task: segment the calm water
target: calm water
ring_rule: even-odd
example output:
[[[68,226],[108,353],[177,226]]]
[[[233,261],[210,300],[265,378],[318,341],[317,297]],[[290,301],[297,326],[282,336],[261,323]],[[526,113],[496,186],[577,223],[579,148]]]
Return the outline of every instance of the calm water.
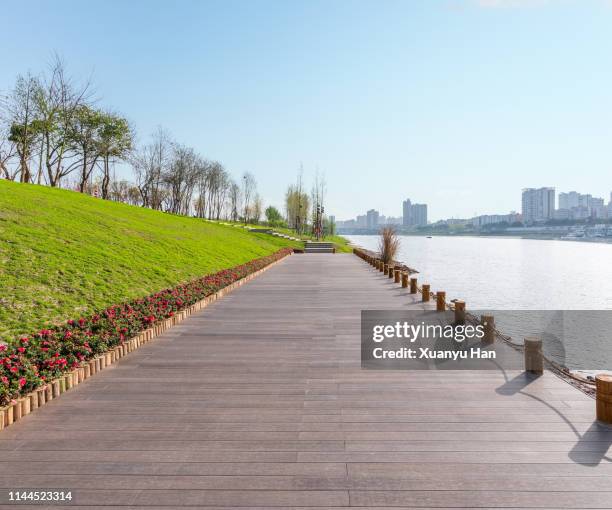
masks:
[[[401,236],[400,252],[397,258],[409,266],[420,271],[417,277],[420,283],[430,283],[432,291],[445,290],[449,299],[464,299],[470,309],[537,310],[612,310],[612,244],[548,240],[532,240],[509,238],[451,237],[435,236],[431,238],[411,236]],[[586,369],[601,367],[603,357],[607,369],[612,369],[612,331],[599,327],[597,331],[587,334],[588,338],[575,339],[566,349],[574,367]],[[355,244],[371,250],[378,250],[378,236],[345,236]],[[515,338],[525,331],[507,331]]]

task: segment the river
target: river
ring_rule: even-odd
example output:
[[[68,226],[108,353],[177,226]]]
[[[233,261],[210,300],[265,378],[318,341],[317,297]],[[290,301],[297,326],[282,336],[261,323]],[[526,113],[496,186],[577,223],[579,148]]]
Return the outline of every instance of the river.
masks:
[[[506,310],[612,310],[612,244],[494,237],[400,236],[400,251],[396,258],[420,272],[416,275],[420,283],[430,283],[432,291],[445,290],[448,299],[463,299],[471,309]],[[612,369],[612,331],[601,327],[602,312],[598,316],[599,330],[588,334],[589,341],[573,339],[566,348],[571,368],[590,369]],[[377,251],[379,236],[348,235],[344,236],[354,244]],[[508,331],[515,337],[517,331]],[[612,311],[604,315],[612,317]]]

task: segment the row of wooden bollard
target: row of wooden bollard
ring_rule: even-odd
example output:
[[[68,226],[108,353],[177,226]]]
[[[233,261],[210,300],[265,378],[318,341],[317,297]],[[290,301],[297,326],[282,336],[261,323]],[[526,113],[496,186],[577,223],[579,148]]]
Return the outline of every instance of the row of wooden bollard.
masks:
[[[596,415],[598,420],[608,424],[612,424],[612,375],[597,375],[596,380]],[[410,294],[418,294],[417,278],[409,277],[408,271],[402,271],[360,250],[355,249],[355,253],[384,274],[394,279],[395,283],[401,283],[402,288],[410,288]],[[544,359],[542,345],[542,339],[538,337],[526,337],[524,341],[524,365],[526,374],[542,375],[544,370]],[[494,342],[496,333],[494,315],[481,315],[480,322],[484,329],[483,343],[490,344]],[[466,301],[454,300],[454,308],[455,324],[465,324],[466,316]],[[437,311],[446,311],[446,294],[443,290],[435,293]],[[429,302],[432,295],[429,284],[423,284],[421,290],[423,302]]]
[[[419,290],[417,278],[409,276],[408,271],[404,271],[384,262],[379,259],[370,256],[364,259],[378,270],[391,279],[392,277],[395,283],[401,283],[402,288],[410,288],[410,294],[417,294]],[[436,307],[437,311],[446,311],[446,295],[445,291],[439,291],[435,293],[436,301]],[[421,291],[423,302],[429,302],[432,296],[429,284],[423,284]]]
[[[39,388],[5,406],[0,408],[0,430],[18,421],[38,408],[76,386],[161,334],[193,313],[202,309],[232,290],[248,281],[282,260],[279,259],[208,296],[183,310],[175,312],[173,316],[160,321],[141,333],[91,360],[84,361],[80,366]]]

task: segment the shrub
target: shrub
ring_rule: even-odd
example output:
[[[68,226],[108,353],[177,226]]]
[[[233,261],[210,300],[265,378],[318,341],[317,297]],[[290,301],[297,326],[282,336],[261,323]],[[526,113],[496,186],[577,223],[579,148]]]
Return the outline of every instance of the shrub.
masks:
[[[391,227],[386,227],[380,230],[379,248],[381,260],[387,264],[393,262],[399,249],[400,244],[400,240],[396,233],[395,229]]]

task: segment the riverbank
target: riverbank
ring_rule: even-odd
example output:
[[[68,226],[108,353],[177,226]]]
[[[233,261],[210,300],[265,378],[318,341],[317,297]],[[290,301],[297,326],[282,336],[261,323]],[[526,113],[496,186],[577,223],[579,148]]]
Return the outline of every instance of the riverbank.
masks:
[[[587,242],[608,244],[612,244],[612,237],[567,237],[560,235],[528,234],[506,233],[499,232],[488,234],[471,232],[451,234],[443,234],[435,232],[429,233],[422,233],[408,232],[397,234],[404,237],[415,237],[432,238],[437,237],[460,238],[466,237],[483,238],[503,238],[518,239],[541,240],[554,240],[580,242]],[[360,233],[360,231],[355,231],[351,233],[345,232],[338,234],[348,238],[355,236],[371,236],[378,237],[380,232],[374,231],[367,233]]]
[[[609,263],[612,256],[612,246],[608,244],[586,243],[564,243],[557,241],[528,240],[516,238],[470,237],[436,237],[400,236],[401,243],[397,259],[419,271],[419,281],[430,284],[433,291],[439,289],[446,290],[447,300],[458,299],[465,300],[469,310],[502,310],[520,315],[521,311],[549,311],[582,310],[586,313],[595,310],[612,310],[612,297],[608,282],[612,280],[612,269]],[[548,349],[551,357],[564,366],[571,361],[569,368],[576,370],[608,370],[612,368],[612,349],[607,335],[598,328],[581,338],[572,336],[565,339],[562,353],[557,347]],[[379,238],[372,236],[348,236],[352,244],[376,251]],[[542,332],[530,330],[533,325],[526,323],[516,330],[504,331],[520,341],[526,336]]]

